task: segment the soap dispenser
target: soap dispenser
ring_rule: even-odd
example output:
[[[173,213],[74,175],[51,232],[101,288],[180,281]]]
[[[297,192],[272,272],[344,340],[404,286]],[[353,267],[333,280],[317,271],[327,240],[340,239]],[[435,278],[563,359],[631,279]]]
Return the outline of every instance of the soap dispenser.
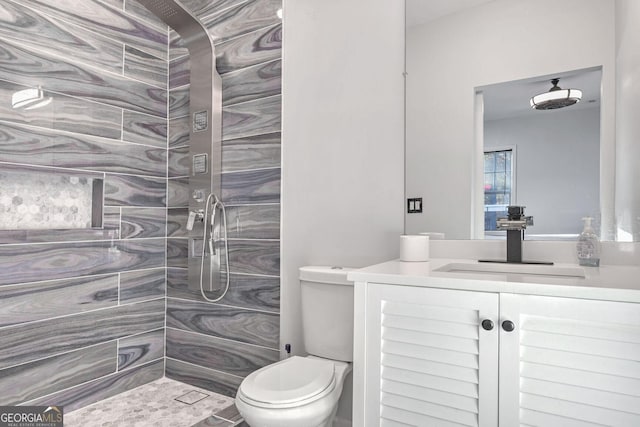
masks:
[[[592,219],[591,217],[582,218],[584,222],[584,228],[578,237],[577,248],[577,255],[580,266],[590,266],[595,267],[599,266],[600,256],[600,246],[598,237],[591,225]]]

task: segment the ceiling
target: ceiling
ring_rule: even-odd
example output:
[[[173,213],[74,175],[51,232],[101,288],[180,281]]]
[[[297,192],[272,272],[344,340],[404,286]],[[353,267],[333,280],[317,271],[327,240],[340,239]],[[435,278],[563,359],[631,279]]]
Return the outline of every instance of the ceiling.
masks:
[[[477,6],[493,0],[406,0],[408,14],[407,12],[406,23],[407,27],[418,25],[434,20],[461,10]]]

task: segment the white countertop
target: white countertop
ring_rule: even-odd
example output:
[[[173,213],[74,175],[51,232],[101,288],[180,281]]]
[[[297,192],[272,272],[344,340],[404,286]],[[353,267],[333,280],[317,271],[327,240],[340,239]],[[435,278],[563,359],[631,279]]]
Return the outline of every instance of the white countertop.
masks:
[[[436,270],[450,263],[462,263],[477,264],[476,260],[435,258],[427,262],[404,262],[396,260],[374,265],[350,272],[347,279],[356,282],[369,282],[411,286],[417,286],[490,292],[525,294],[617,301],[635,302],[640,303],[640,266],[616,266],[584,267],[586,278],[549,276],[509,273],[445,272]],[[576,264],[556,264],[557,267],[580,267]]]

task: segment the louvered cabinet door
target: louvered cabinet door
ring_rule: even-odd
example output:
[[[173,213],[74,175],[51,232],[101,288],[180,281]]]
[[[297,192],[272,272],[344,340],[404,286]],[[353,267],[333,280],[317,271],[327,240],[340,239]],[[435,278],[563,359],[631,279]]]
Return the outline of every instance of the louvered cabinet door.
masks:
[[[500,328],[500,426],[519,426],[570,427],[577,426],[640,426],[640,304],[548,297],[500,294],[501,321],[511,320],[515,327],[511,333]]]
[[[367,292],[365,361],[366,367],[365,426],[466,426],[493,427],[497,426],[498,344],[498,294],[414,287],[369,284]],[[481,327],[482,320],[490,320],[497,326],[487,331]]]

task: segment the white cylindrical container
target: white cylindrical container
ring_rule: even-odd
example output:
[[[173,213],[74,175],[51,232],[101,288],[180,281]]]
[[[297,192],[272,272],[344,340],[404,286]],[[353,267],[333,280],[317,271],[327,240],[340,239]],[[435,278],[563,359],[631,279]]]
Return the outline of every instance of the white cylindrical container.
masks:
[[[445,238],[445,234],[441,232],[420,232],[419,235],[424,235],[429,236],[430,240],[444,240]]]
[[[425,235],[402,235],[400,238],[400,261],[417,262],[422,262],[429,261],[429,236]]]

